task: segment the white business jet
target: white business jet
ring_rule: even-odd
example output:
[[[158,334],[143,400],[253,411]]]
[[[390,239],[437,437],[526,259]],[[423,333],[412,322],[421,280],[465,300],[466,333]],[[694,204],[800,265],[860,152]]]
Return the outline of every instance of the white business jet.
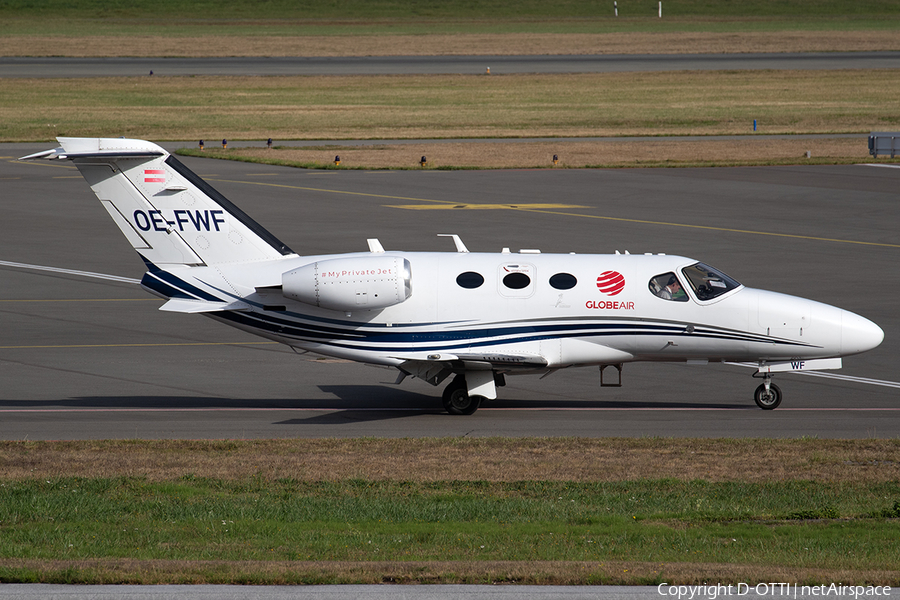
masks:
[[[868,351],[883,342],[883,332],[874,322],[839,308],[797,297],[747,287],[709,265],[682,256],[541,254],[538,250],[471,254],[457,235],[449,234],[457,251],[417,253],[385,251],[377,239],[368,240],[369,252],[312,256],[299,256],[160,146],[141,140],[58,138],[62,147],[22,158],[72,160],[147,267],[141,283],[146,290],[166,300],[160,310],[200,314],[300,350],[399,369],[398,383],[410,375],[436,386],[452,376],[441,397],[450,414],[473,414],[484,399],[494,399],[507,374],[548,373],[575,366],[599,366],[601,386],[621,386],[623,364],[636,361],[664,361],[703,364],[713,361],[752,363],[762,381],[755,392],[755,402],[761,409],[776,409],[783,397],[771,380],[776,372],[841,368],[841,357]]]

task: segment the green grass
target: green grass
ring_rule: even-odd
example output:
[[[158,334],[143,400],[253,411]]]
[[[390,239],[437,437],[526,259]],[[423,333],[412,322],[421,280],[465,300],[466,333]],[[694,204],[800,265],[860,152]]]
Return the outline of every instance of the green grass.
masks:
[[[468,19],[579,18],[603,15],[612,18],[611,4],[578,0],[557,0],[553,3],[542,0],[497,0],[490,2],[473,2],[469,0],[445,0],[441,2],[419,2],[415,0],[334,0],[327,2],[316,0],[197,0],[187,3],[176,0],[135,0],[112,3],[102,0],[75,0],[65,3],[52,4],[30,0],[4,0],[0,5],[0,16],[46,17],[50,16],[115,19],[167,18],[171,20],[189,19],[222,20],[270,19],[275,20],[319,19]],[[863,2],[848,2],[844,0],[704,0],[667,0],[664,4],[665,14],[675,16],[741,17],[811,17],[819,16],[842,17],[900,14],[900,7],[894,0],[867,0]],[[655,17],[658,5],[657,0],[620,0],[619,5],[620,15],[648,13]]]
[[[0,32],[11,34],[62,35],[125,35],[131,33],[175,36],[202,33],[206,35],[316,35],[511,32],[586,33],[618,31],[714,31],[853,28],[858,29],[886,29],[900,18],[900,4],[891,0],[868,0],[859,3],[842,0],[752,0],[737,2],[730,0],[672,0],[663,3],[665,19],[657,18],[657,0],[621,0],[617,19],[609,3],[560,0],[553,2],[538,0],[475,2],[464,0],[429,2],[386,0],[335,0],[330,2],[277,0],[259,2],[198,0],[194,2],[136,0],[111,4],[100,0],[76,0],[65,3],[36,2],[32,0],[5,0],[0,3]]]
[[[62,478],[3,482],[0,486],[0,559],[74,560],[125,557],[139,559],[252,561],[256,560],[391,561],[637,561],[727,563],[834,569],[894,569],[900,546],[900,523],[893,517],[900,494],[900,482],[865,485],[800,481],[762,484],[667,480],[603,483],[377,482],[362,480],[315,482],[253,478],[237,482],[189,477],[160,482],[124,477],[108,479]]]
[[[358,439],[340,440],[7,442],[0,445],[0,582],[93,583],[197,583],[276,584],[413,582],[436,583],[626,584],[789,581],[805,584],[899,584],[896,558],[900,549],[900,495],[896,440],[719,440],[650,438],[613,440],[559,439],[450,438],[405,440]],[[436,469],[446,479],[433,482]]]
[[[0,35],[77,37],[98,36],[126,37],[131,36],[196,37],[210,36],[271,38],[301,36],[326,36],[399,35],[420,36],[439,34],[510,34],[523,33],[568,34],[703,32],[715,33],[874,30],[890,35],[900,25],[900,15],[886,14],[882,16],[847,17],[809,17],[800,22],[792,22],[789,17],[768,19],[696,19],[689,17],[656,18],[582,19],[489,20],[385,21],[286,22],[280,21],[237,22],[211,20],[177,23],[149,20],[136,24],[132,20],[48,17],[16,17],[0,22]],[[58,51],[64,56],[66,49],[61,47]]]

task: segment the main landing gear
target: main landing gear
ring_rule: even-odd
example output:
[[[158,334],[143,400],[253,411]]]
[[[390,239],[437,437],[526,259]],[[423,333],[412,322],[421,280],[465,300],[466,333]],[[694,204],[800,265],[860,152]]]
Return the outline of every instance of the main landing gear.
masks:
[[[772,376],[768,372],[763,375],[763,383],[756,388],[754,396],[755,401],[758,407],[764,410],[772,410],[776,408],[780,405],[782,398],[782,393],[779,387],[771,382]]]
[[[485,397],[478,395],[469,396],[465,377],[459,373],[445,389],[442,395],[443,406],[450,415],[472,415],[478,408]]]

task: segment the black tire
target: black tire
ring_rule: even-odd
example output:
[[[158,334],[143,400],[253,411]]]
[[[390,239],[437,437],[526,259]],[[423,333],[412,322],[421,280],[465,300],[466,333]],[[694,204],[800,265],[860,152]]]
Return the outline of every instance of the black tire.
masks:
[[[768,393],[766,392],[765,385],[761,383],[756,390],[754,396],[755,401],[758,407],[764,410],[772,410],[778,407],[782,400],[782,394],[780,388],[774,384],[770,384]]]
[[[451,402],[451,395],[455,390],[460,388],[466,390],[466,385],[464,377],[461,375],[456,375],[452,381],[446,386],[442,394],[442,402],[444,409],[450,412]]]
[[[471,415],[479,408],[482,396],[469,396],[464,377],[457,377],[454,381],[449,384],[442,395],[443,404],[448,413],[452,415]]]

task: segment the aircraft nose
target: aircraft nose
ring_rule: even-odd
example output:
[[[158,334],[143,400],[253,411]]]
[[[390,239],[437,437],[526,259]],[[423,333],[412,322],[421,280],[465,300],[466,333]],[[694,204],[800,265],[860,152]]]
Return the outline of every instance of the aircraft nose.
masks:
[[[841,310],[841,321],[841,355],[847,355],[861,353],[872,349],[881,344],[884,338],[884,332],[880,327],[871,321],[854,313]]]

